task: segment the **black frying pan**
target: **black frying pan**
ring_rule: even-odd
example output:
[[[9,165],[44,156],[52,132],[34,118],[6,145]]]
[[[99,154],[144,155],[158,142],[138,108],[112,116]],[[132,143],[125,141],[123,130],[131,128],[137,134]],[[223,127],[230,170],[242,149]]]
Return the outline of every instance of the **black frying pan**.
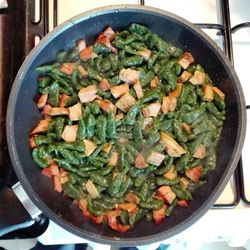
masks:
[[[16,77],[9,100],[7,115],[7,132],[9,152],[17,175],[22,185],[32,201],[48,217],[67,230],[83,238],[100,243],[114,245],[140,245],[147,244],[165,239],[187,228],[201,217],[214,203],[226,185],[234,171],[238,162],[243,144],[246,126],[245,104],[242,89],[235,72],[229,62],[215,44],[205,34],[188,22],[170,13],[149,7],[129,6],[114,6],[90,11],[71,19],[48,34],[30,54],[23,64]],[[134,229],[126,233],[115,232],[104,225],[96,225],[83,217],[77,207],[72,206],[72,201],[64,196],[53,191],[51,180],[41,174],[40,170],[33,162],[28,141],[30,131],[40,118],[40,113],[37,108],[34,99],[38,92],[36,67],[53,60],[58,51],[69,49],[75,45],[75,41],[81,38],[85,39],[88,43],[92,43],[96,37],[108,24],[115,30],[125,29],[132,22],[144,24],[167,41],[192,53],[197,63],[203,65],[213,81],[226,95],[226,119],[221,139],[218,146],[218,156],[217,169],[210,173],[207,178],[207,184],[199,189],[193,196],[193,200],[189,204],[188,209],[176,208],[172,216],[168,218],[161,224],[156,226],[152,223],[147,223],[143,220],[138,223]]]

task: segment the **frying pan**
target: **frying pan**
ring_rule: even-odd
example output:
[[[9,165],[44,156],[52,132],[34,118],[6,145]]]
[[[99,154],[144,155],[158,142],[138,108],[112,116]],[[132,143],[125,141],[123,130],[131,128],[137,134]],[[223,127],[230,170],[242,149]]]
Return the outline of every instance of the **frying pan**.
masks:
[[[17,175],[25,191],[36,206],[48,217],[59,225],[72,233],[88,240],[104,244],[124,246],[135,246],[151,243],[169,238],[187,228],[200,218],[214,203],[226,185],[234,171],[239,160],[246,130],[246,118],[244,97],[240,83],[233,68],[216,44],[201,31],[193,25],[181,18],[168,12],[153,8],[130,5],[104,7],[86,12],[69,20],[56,28],[50,33],[36,46],[25,60],[16,77],[9,100],[7,114],[7,136],[9,152]],[[97,225],[84,218],[76,207],[72,205],[72,200],[53,191],[52,183],[50,179],[42,175],[39,168],[35,165],[31,157],[31,152],[28,141],[30,131],[41,117],[34,100],[38,92],[36,67],[43,64],[53,61],[58,51],[74,47],[76,40],[83,38],[90,44],[103,29],[109,25],[115,30],[126,29],[131,22],[143,24],[162,37],[166,41],[192,53],[197,63],[203,65],[213,81],[226,95],[226,119],[217,151],[218,155],[217,168],[207,176],[207,183],[195,192],[192,200],[187,208],[176,208],[171,216],[158,225],[141,220],[132,231],[124,233],[115,232],[104,225]]]

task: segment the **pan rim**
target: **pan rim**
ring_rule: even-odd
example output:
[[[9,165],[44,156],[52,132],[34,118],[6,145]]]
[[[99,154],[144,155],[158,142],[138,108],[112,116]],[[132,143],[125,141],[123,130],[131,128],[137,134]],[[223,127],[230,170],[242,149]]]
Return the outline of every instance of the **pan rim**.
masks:
[[[17,95],[21,86],[22,80],[31,65],[36,54],[40,52],[44,47],[65,30],[78,23],[90,18],[105,14],[116,12],[132,12],[134,11],[145,12],[169,17],[194,32],[211,45],[215,52],[217,57],[220,57],[231,72],[232,77],[237,86],[239,101],[238,111],[240,115],[238,134],[233,154],[235,157],[230,159],[228,171],[224,172],[221,178],[222,182],[218,182],[218,184],[213,190],[208,198],[209,202],[204,202],[202,206],[198,209],[194,215],[189,217],[171,229],[167,234],[167,239],[186,229],[204,215],[214,203],[224,188],[235,169],[239,160],[244,141],[246,129],[246,117],[245,102],[242,88],[239,80],[231,64],[224,54],[214,41],[198,28],[188,21],[174,14],[157,8],[135,5],[112,5],[104,7],[98,8],[80,14],[72,18],[61,24],[45,36],[35,48],[29,53],[18,72],[13,85],[8,103],[6,120],[7,140],[10,156],[19,180],[30,198],[38,208],[42,210],[45,215],[54,221],[59,225],[72,233],[85,239],[104,244],[122,246],[129,246],[150,244],[159,241],[166,240],[166,232],[163,232],[141,238],[142,237],[132,238],[125,238],[117,239],[105,236],[98,237],[94,234],[86,233],[77,227],[71,224],[65,220],[59,219],[57,214],[52,210],[40,199],[31,186],[21,166],[15,143],[14,132],[14,113],[13,111],[16,104]]]

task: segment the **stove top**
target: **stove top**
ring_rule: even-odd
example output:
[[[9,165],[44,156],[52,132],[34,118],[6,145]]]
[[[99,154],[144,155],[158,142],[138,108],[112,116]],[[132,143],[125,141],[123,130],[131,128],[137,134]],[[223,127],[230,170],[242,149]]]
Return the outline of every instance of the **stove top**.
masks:
[[[240,79],[245,94],[247,114],[249,113],[250,103],[250,87],[248,83],[247,64],[243,59],[250,49],[250,36],[249,29],[250,25],[248,11],[250,7],[250,3],[246,0],[237,1],[235,0],[203,0],[205,1],[193,0],[186,1],[176,0],[175,2],[168,0],[163,1],[159,0],[122,0],[88,1],[74,0],[70,1],[64,0],[21,0],[17,1],[13,0],[9,0],[7,9],[0,10],[0,118],[0,188],[6,184],[10,186],[14,184],[17,180],[15,175],[7,152],[5,132],[5,119],[8,96],[16,73],[25,57],[29,52],[42,37],[56,26],[71,17],[84,11],[97,7],[113,4],[137,4],[156,7],[169,11],[181,16],[194,23],[204,31],[223,49],[225,53],[234,65]],[[250,207],[250,170],[246,167],[249,162],[250,132],[248,131],[242,154],[242,158],[238,164],[236,171],[220,197],[214,206],[217,209],[225,209],[232,208],[237,209],[243,200],[244,204],[242,207]],[[36,237],[44,232],[48,226],[48,219],[41,215],[37,221],[32,227],[6,235],[4,238],[29,237]]]

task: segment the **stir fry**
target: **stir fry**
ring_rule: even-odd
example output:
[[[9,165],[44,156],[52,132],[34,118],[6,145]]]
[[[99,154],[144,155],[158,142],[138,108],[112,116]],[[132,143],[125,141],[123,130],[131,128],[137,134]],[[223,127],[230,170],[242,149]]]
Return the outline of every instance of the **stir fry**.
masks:
[[[216,149],[225,117],[225,95],[221,90],[213,85],[212,81],[201,65],[197,64],[191,53],[180,49],[166,42],[159,36],[140,24],[133,23],[125,30],[116,32],[110,27],[106,28],[97,38],[93,44],[88,44],[83,40],[78,40],[74,49],[58,52],[54,63],[40,66],[36,69],[39,74],[38,84],[40,96],[37,103],[43,117],[31,132],[29,139],[34,162],[42,169],[42,173],[53,180],[54,190],[73,199],[73,203],[81,210],[83,215],[96,223],[107,223],[113,230],[124,232],[134,227],[139,220],[143,219],[159,224],[165,217],[170,216],[176,206],[185,209],[192,200],[192,193],[206,182],[205,175],[216,167]]]

